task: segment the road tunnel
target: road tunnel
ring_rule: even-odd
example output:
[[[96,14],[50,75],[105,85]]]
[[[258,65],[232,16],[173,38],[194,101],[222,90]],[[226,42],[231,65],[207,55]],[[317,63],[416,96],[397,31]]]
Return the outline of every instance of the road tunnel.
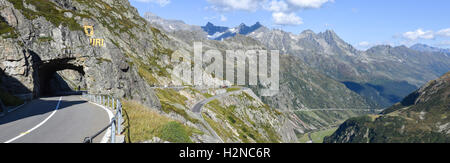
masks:
[[[86,87],[85,86],[84,77],[85,73],[83,69],[83,66],[79,66],[72,63],[70,63],[71,59],[58,59],[44,62],[40,64],[38,69],[39,83],[39,96],[48,96],[57,95],[63,93],[77,91]]]

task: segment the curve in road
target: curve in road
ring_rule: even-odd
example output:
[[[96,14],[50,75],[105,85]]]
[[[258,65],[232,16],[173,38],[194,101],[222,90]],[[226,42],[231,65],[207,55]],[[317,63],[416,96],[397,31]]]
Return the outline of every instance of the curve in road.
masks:
[[[234,92],[229,92],[222,94],[217,95],[207,99],[202,100],[196,103],[192,109],[191,109],[194,113],[199,114],[199,117],[201,117],[201,120],[204,125],[205,123],[205,125],[211,133],[212,134],[217,138],[220,139],[221,143],[225,143],[224,142],[222,139],[210,125],[204,119],[202,114],[201,113],[203,106],[212,101],[216,99],[232,95],[241,93],[242,91],[246,89],[247,88],[240,88],[240,90],[232,91]]]
[[[42,98],[34,100],[15,111],[10,113],[4,117],[0,118],[0,142],[13,143],[78,143],[82,142],[84,138],[97,132],[107,125],[110,121],[107,113],[101,108],[86,101],[81,99],[80,96],[65,96],[63,97],[54,97]],[[99,143],[104,134],[104,133],[93,141]]]

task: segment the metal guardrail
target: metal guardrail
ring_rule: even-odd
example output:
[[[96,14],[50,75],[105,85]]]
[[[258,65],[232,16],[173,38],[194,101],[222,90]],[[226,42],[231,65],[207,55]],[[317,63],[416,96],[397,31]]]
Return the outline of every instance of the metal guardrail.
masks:
[[[115,116],[112,118],[110,123],[101,130],[93,135],[84,139],[83,143],[92,143],[94,139],[100,135],[102,133],[110,128],[111,128],[110,144],[111,143],[116,143],[116,135],[120,135],[122,130],[123,117],[122,116],[122,105],[120,101],[119,100],[109,96],[103,95],[94,95],[86,93],[82,93],[82,97],[89,101],[103,106],[107,108],[108,109],[115,110],[116,112]]]

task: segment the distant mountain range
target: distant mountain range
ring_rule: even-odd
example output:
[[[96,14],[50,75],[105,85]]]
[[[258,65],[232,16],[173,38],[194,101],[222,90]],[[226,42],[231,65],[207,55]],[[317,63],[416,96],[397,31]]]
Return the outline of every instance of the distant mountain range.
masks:
[[[219,26],[216,26],[210,22],[209,21],[206,25],[201,27],[204,31],[208,33],[208,38],[212,40],[223,40],[232,37],[236,36],[238,34],[242,35],[246,35],[251,33],[260,28],[263,27],[259,22],[251,26],[247,26],[247,25],[243,23],[238,26],[239,27],[231,28]]]
[[[431,52],[423,52],[411,49],[405,46],[394,47],[387,45],[379,45],[371,48],[365,51],[358,50],[343,40],[333,30],[328,30],[317,34],[310,30],[304,31],[298,35],[280,30],[275,30],[264,27],[262,27],[247,35],[259,41],[270,49],[277,49],[283,51],[283,53],[299,57],[300,59],[311,67],[343,83],[349,88],[368,99],[377,103],[384,107],[388,107],[399,101],[404,97],[428,81],[436,78],[450,70],[450,58],[448,54]]]
[[[425,52],[437,52],[444,53],[448,55],[450,55],[450,49],[446,49],[434,47],[424,44],[416,44],[410,47],[410,48],[418,51]]]
[[[164,19],[150,12],[146,12],[144,15],[144,18],[151,23],[151,24],[156,25],[162,29],[168,32],[181,31],[188,31],[201,30],[200,27],[186,24],[183,21],[179,20],[170,20]]]
[[[426,45],[416,45],[409,48],[405,46],[400,46],[394,47],[387,45],[381,45],[375,46],[365,51],[360,51],[340,38],[334,31],[328,30],[324,32],[316,33],[311,30],[305,30],[299,34],[295,34],[276,29],[270,29],[262,25],[258,22],[251,26],[243,24],[233,28],[217,26],[209,22],[204,26],[200,27],[205,34],[205,39],[216,40],[226,40],[241,35],[252,38],[260,43],[269,49],[276,49],[281,51],[281,53],[297,57],[310,67],[346,85],[348,88],[383,107],[388,107],[398,102],[404,97],[428,81],[438,77],[450,70],[450,57],[445,49],[434,48]],[[176,25],[158,23],[166,29]]]

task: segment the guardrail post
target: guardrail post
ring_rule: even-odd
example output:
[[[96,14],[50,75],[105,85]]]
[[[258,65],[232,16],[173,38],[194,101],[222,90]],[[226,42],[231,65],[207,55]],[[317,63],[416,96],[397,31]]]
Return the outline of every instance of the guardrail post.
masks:
[[[111,143],[115,143],[115,134],[116,136],[115,131],[115,124],[116,122],[114,118],[112,118],[112,122],[113,122],[111,126]]]
[[[111,109],[114,110],[115,104],[115,100],[116,99],[112,98],[112,102]]]
[[[118,98],[116,104],[116,109],[118,109],[120,104],[120,102]]]
[[[84,143],[92,143],[92,139],[90,137],[86,137],[83,142]]]
[[[117,130],[119,135],[121,134],[121,130],[122,116],[122,106],[120,103],[118,110],[117,110],[118,112],[117,117],[118,115],[117,120],[118,120],[117,123],[117,127],[118,125]]]
[[[108,96],[107,104],[106,107],[109,108],[110,106],[110,97]]]

